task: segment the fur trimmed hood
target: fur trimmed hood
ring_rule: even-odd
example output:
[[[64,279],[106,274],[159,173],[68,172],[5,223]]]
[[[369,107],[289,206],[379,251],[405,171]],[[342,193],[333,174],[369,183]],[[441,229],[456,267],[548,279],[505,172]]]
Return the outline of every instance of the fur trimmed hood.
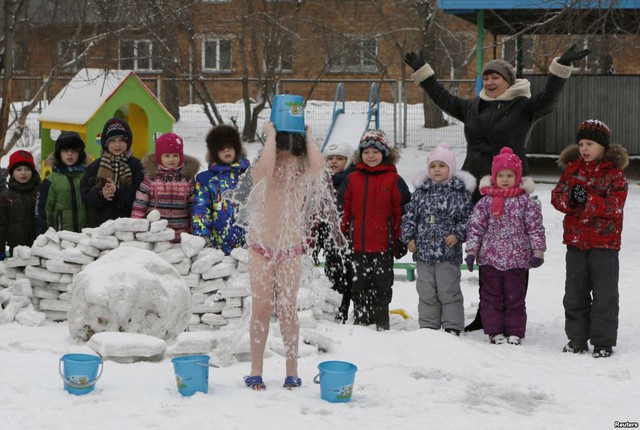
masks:
[[[611,144],[604,154],[603,160],[612,162],[616,168],[623,170],[629,165],[629,158],[627,149],[618,144]],[[571,162],[580,158],[580,154],[579,147],[574,144],[564,149],[560,154],[557,162],[558,166],[563,169]]]
[[[180,176],[188,180],[193,179],[200,169],[200,162],[196,158],[184,154],[183,167],[180,172]],[[158,166],[155,160],[155,153],[149,153],[142,158],[141,162],[144,169],[145,175],[151,179],[155,179],[158,173]]]
[[[477,181],[473,175],[466,171],[459,171],[454,174],[452,179],[457,178],[462,181],[464,185],[466,190],[471,193],[476,189]],[[414,177],[413,182],[414,189],[421,188],[429,178],[428,174],[425,170]]]
[[[56,164],[57,163],[54,152],[52,152],[46,157],[45,161],[45,165],[51,168],[53,168]],[[89,159],[90,157],[88,153],[85,159],[84,163],[81,165],[88,166],[92,160]]]
[[[527,194],[532,194],[535,190],[535,183],[532,178],[528,177],[522,177],[520,188],[524,189]],[[481,180],[479,185],[479,189],[493,186],[492,179],[491,175],[485,175]]]
[[[381,164],[396,165],[399,161],[400,157],[400,153],[395,147],[390,150],[390,153],[388,157],[384,158]],[[353,156],[353,163],[356,164],[363,162],[360,155],[360,151],[356,150]]]

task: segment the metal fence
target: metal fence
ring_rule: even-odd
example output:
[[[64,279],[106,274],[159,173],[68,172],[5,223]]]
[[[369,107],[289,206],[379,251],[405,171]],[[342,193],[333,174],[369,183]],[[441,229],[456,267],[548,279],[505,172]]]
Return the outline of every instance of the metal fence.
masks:
[[[436,129],[424,129],[423,91],[411,81],[383,80],[327,79],[321,80],[281,79],[277,86],[278,93],[302,94],[307,100],[306,112],[317,139],[323,139],[331,124],[331,116],[337,85],[342,81],[345,91],[346,111],[353,114],[367,113],[369,90],[373,81],[378,85],[380,126],[400,146],[416,147],[421,146],[432,147],[444,140],[455,148],[464,148],[466,144],[461,124],[456,120],[446,116],[449,126]],[[596,76],[576,75],[567,80],[556,109],[534,127],[527,151],[531,154],[557,155],[568,144],[574,142],[576,126],[584,119],[597,118],[607,123],[612,130],[612,141],[624,145],[632,156],[640,155],[640,98],[640,76]],[[235,122],[240,128],[244,123],[244,106],[242,102],[242,83],[240,79],[212,78],[203,81],[218,105],[225,122]],[[174,82],[182,106],[180,110],[180,127],[203,138],[211,127],[188,80],[182,79]],[[28,100],[42,82],[41,78],[18,77],[12,93]],[[29,120],[28,127],[37,130],[37,115],[69,81],[69,77],[60,77],[53,82],[50,90],[36,110],[34,118]],[[473,97],[475,82],[471,80],[443,81],[442,84],[453,93],[465,97]],[[168,85],[168,80],[141,75],[141,79],[162,101],[162,93]],[[532,95],[542,91],[547,80],[545,75],[526,76],[531,82]],[[249,80],[249,93],[256,100],[260,90],[257,80]],[[262,120],[268,118],[270,110],[266,109],[261,115]],[[33,132],[24,139],[34,139],[38,136]]]

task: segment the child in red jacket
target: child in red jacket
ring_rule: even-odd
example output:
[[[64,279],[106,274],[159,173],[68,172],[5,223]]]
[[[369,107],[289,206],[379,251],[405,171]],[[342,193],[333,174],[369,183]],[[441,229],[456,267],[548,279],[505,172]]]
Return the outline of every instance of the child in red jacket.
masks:
[[[564,168],[561,178],[552,192],[551,202],[556,209],[565,214],[563,225],[564,229],[563,243],[567,245],[565,293],[563,303],[565,310],[565,331],[569,340],[562,352],[581,353],[588,351],[588,340],[594,346],[593,358],[605,358],[611,355],[617,340],[619,301],[618,285],[619,269],[618,255],[620,250],[623,221],[623,210],[628,190],[628,183],[622,170],[628,165],[628,151],[619,145],[610,145],[610,129],[601,121],[592,119],[582,122],[577,133],[577,144],[567,148],[560,154],[559,165]]]
[[[388,141],[385,133],[380,130],[370,129],[365,132],[361,138],[355,159],[356,171],[348,175],[341,185],[338,195],[338,203],[343,212],[341,230],[349,238],[352,248],[355,273],[352,289],[352,299],[354,303],[354,324],[361,325],[376,324],[378,330],[389,330],[389,306],[392,296],[394,254],[398,259],[407,251],[399,240],[401,220],[405,204],[410,201],[410,192],[404,180],[398,175],[395,165],[399,158],[399,153]]]

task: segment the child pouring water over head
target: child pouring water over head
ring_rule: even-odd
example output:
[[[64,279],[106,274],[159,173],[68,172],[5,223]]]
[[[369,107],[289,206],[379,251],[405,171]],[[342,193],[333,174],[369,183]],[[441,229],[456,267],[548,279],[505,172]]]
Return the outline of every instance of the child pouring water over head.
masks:
[[[317,187],[324,182],[324,160],[307,127],[306,134],[282,132],[277,132],[272,122],[266,122],[263,128],[266,138],[264,148],[250,175],[253,185],[248,199],[247,220],[247,239],[249,250],[248,262],[252,297],[252,309],[250,325],[251,375],[245,378],[246,387],[256,390],[266,389],[262,378],[264,355],[270,321],[274,306],[278,318],[286,355],[286,376],[283,386],[289,388],[301,386],[301,380],[298,376],[297,361],[299,337],[299,327],[297,313],[297,298],[301,273],[301,258],[307,251],[307,232],[313,224],[313,209],[314,194],[320,193]]]

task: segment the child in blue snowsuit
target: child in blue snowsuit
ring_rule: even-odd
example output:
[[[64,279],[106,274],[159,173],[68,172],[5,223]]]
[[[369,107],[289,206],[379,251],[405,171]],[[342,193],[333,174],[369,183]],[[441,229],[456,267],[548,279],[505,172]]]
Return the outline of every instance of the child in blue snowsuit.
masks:
[[[204,237],[208,244],[223,251],[229,256],[231,249],[245,246],[245,233],[243,228],[236,225],[236,210],[235,205],[223,197],[224,192],[237,186],[240,177],[246,171],[250,164],[241,143],[240,135],[236,129],[227,125],[217,125],[207,135],[206,141],[208,150],[207,159],[210,168],[196,176],[195,197],[195,203],[193,209],[193,230],[195,235]]]
[[[462,242],[465,241],[467,228],[473,208],[472,193],[475,188],[475,179],[470,173],[463,171],[456,172],[456,162],[455,155],[446,144],[441,144],[429,154],[426,177],[422,176],[415,182],[416,189],[402,219],[401,241],[407,244],[407,250],[413,253],[413,258],[417,263],[418,276],[416,286],[419,297],[418,311],[420,327],[438,330],[442,327],[448,332],[458,335],[464,328],[464,313],[463,298],[460,286],[462,255]]]

